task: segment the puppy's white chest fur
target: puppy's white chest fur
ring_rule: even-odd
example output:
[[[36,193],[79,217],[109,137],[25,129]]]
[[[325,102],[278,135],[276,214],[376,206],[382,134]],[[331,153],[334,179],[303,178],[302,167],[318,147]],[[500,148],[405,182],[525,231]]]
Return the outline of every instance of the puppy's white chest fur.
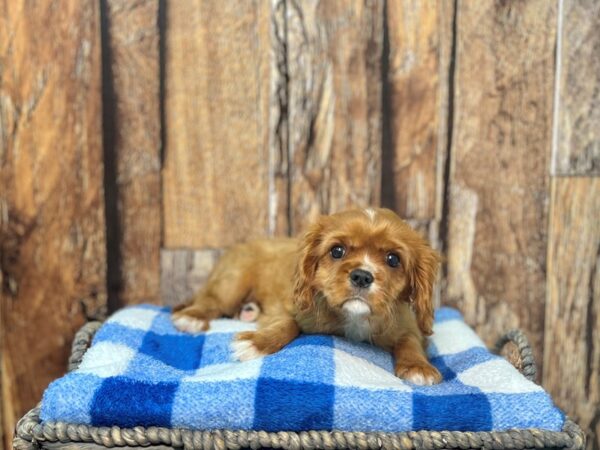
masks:
[[[364,341],[370,341],[372,332],[368,317],[370,310],[369,306],[364,302],[360,300],[349,300],[342,307],[344,314],[344,333],[345,337],[353,341],[359,342]]]

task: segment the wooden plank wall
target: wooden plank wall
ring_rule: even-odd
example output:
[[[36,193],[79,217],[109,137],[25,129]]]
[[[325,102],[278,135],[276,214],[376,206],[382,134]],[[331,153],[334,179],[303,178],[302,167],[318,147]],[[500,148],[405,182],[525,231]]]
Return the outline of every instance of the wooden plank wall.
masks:
[[[88,316],[140,301],[176,304],[200,287],[225,246],[254,236],[295,235],[317,215],[353,205],[380,204],[395,210],[425,234],[446,256],[441,286],[441,302],[457,306],[490,344],[506,328],[521,327],[530,335],[540,367],[540,380],[566,411],[589,431],[588,448],[600,449],[600,348],[597,337],[600,330],[600,183],[600,57],[600,6],[585,0],[475,2],[434,0],[268,0],[253,2],[190,0],[186,2],[103,0],[85,5],[71,4],[59,18],[55,2],[45,0],[39,10],[25,14],[21,2],[0,1],[0,296],[1,415],[7,446],[15,419],[36,402],[48,381],[62,372],[72,331]],[[29,359],[19,357],[37,341],[40,329],[47,338]],[[56,27],[41,26],[50,19]]]
[[[139,303],[143,301],[159,302],[160,249],[162,224],[161,215],[161,132],[159,30],[159,0],[149,0],[132,2],[127,0],[103,0],[101,4],[103,29],[103,121],[105,141],[105,178],[107,221],[108,302],[112,310],[124,304]]]
[[[269,117],[271,97],[270,30],[271,6],[269,2],[219,2],[192,1],[167,3],[166,13],[165,112],[165,139],[166,150],[163,173],[164,199],[164,248],[187,248],[218,247],[235,242],[241,235],[249,237],[271,234],[269,227],[270,163]]]
[[[491,344],[499,331],[521,326],[530,334],[537,361],[542,361],[543,325],[544,321],[547,203],[552,127],[555,34],[549,24],[556,24],[556,4],[543,0],[526,2],[461,2],[458,7],[454,83],[453,139],[450,152],[448,238],[448,274],[446,300],[463,310],[466,317]]]
[[[588,431],[588,438],[597,449],[600,430],[600,345],[597,338],[600,327],[600,194],[600,177],[571,177],[553,176],[551,194],[548,260],[548,287],[545,320],[545,357],[543,367],[544,384],[554,395],[555,401],[577,419],[581,426]]]
[[[424,233],[430,237],[436,247],[440,247],[439,230],[442,218],[443,192],[443,182],[448,143],[448,94],[452,28],[454,12],[454,2],[401,2],[389,1],[386,5],[384,44],[384,64],[382,76],[383,92],[382,118],[384,125],[382,156],[382,205],[396,211]]]
[[[33,14],[25,1],[0,1],[0,269],[2,283],[0,295],[0,316],[2,416],[7,449],[17,419],[38,401],[46,385],[65,371],[70,342],[76,329],[84,323],[87,317],[100,315],[106,306],[105,247],[102,142],[100,57],[101,53],[99,8],[97,2],[64,2],[59,9],[55,1],[39,1]]]
[[[287,9],[287,58],[289,85],[288,117],[289,139],[289,233],[297,234],[320,213],[344,208],[351,204],[359,205],[378,204],[380,199],[381,149],[381,64],[383,45],[383,1],[350,2],[337,1],[289,2]]]
[[[557,403],[575,417],[588,434],[589,448],[600,449],[600,167],[600,20],[600,6],[599,2],[559,2],[559,9],[556,82],[555,87],[555,120],[551,172],[550,212],[548,238],[547,290],[545,319],[543,379],[545,387],[552,392]]]

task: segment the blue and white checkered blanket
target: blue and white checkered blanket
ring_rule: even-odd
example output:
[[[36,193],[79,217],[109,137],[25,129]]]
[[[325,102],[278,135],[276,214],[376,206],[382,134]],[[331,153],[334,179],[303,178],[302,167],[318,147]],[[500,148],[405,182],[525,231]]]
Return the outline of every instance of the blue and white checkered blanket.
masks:
[[[226,319],[214,320],[208,333],[192,335],[179,332],[171,325],[169,309],[143,305],[121,310],[112,316],[97,333],[79,368],[51,384],[44,394],[40,418],[45,421],[56,420],[100,426],[157,426],[202,429],[250,429],[272,431],[333,430],[358,431],[460,430],[478,431],[536,427],[557,431],[562,429],[564,416],[540,387],[526,379],[504,359],[488,352],[482,342],[454,309],[444,308],[437,311],[434,332],[428,351],[431,361],[442,373],[445,382],[435,386],[420,387],[394,377],[392,355],[368,344],[356,344],[337,337],[321,335],[303,335],[276,354],[248,362],[233,362],[229,345],[235,331],[254,329],[254,325]]]

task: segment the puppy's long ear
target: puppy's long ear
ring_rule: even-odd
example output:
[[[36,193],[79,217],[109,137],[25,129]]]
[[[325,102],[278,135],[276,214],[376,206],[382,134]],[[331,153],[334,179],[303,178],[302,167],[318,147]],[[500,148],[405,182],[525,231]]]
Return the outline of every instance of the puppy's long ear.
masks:
[[[432,292],[433,294],[433,285],[435,281],[439,264],[441,259],[438,253],[429,246],[429,244],[424,241],[416,245],[413,249],[413,257],[411,274],[412,294],[413,307],[420,330],[424,335],[428,336],[433,333],[432,328],[434,318]]]
[[[313,284],[314,277],[317,267],[319,256],[317,253],[317,248],[321,240],[323,227],[322,218],[311,225],[301,240],[299,252],[300,255],[295,275],[294,286],[294,301],[299,310],[306,311],[312,307],[316,293]]]

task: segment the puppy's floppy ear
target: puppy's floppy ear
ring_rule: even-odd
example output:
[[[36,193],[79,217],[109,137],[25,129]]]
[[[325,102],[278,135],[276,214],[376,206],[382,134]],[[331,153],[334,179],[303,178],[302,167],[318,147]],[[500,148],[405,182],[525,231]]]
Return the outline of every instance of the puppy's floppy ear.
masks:
[[[418,325],[422,333],[427,336],[433,333],[432,328],[434,315],[433,310],[433,285],[435,281],[439,264],[441,259],[439,254],[429,246],[429,244],[423,240],[412,249],[412,265],[410,273],[413,307],[416,317]]]
[[[302,238],[300,244],[298,265],[296,270],[294,284],[294,301],[299,310],[306,311],[312,307],[316,293],[312,283],[316,272],[319,256],[317,253],[317,248],[321,241],[323,228],[323,219],[321,218],[314,222],[309,228]]]

